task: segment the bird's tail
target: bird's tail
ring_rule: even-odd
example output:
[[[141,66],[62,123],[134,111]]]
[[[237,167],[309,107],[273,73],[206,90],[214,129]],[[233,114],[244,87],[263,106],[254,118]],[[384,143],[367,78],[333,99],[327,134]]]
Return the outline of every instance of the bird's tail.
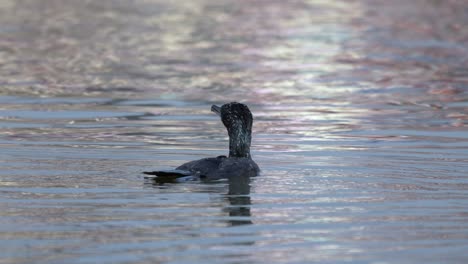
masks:
[[[155,181],[158,183],[182,182],[184,182],[196,180],[196,176],[195,178],[190,171],[180,170],[163,170],[165,171],[160,171],[142,172],[147,175],[152,175],[143,177],[146,179],[150,179]]]

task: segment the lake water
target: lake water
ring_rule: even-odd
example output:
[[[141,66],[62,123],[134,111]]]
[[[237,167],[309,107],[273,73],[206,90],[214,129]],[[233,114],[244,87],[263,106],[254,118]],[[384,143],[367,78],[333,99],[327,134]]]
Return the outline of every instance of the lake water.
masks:
[[[468,6],[464,0],[433,1],[429,0],[280,1],[216,1],[104,0],[100,1],[4,0],[0,4],[0,263],[416,263],[468,263],[468,65]],[[227,134],[218,117],[210,112],[211,105],[234,101],[247,103],[255,116],[252,155],[263,171],[257,178],[209,183],[155,184],[143,178],[141,171],[172,168],[192,159],[227,154]]]

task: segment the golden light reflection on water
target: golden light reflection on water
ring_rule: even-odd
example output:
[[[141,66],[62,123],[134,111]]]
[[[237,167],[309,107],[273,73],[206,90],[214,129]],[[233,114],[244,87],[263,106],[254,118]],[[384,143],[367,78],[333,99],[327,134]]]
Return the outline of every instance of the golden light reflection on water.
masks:
[[[288,15],[279,2],[257,2],[252,10],[239,3],[226,2],[221,5],[213,5],[206,1],[164,3],[158,2],[152,3],[141,1],[129,11],[126,17],[118,16],[121,11],[108,3],[70,3],[54,6],[29,3],[49,16],[32,16],[24,31],[29,34],[13,34],[8,45],[18,42],[18,50],[5,53],[15,57],[21,54],[21,60],[34,60],[37,64],[24,64],[24,68],[17,68],[5,87],[11,92],[19,91],[43,94],[75,94],[98,95],[107,90],[117,96],[120,87],[130,88],[128,93],[123,92],[121,96],[142,96],[139,92],[164,94],[173,93],[192,99],[199,99],[206,89],[212,90],[220,87],[226,94],[221,98],[219,93],[212,96],[217,100],[238,96],[243,92],[249,91],[262,93],[262,89],[269,86],[269,82],[274,81],[272,97],[304,94],[308,91],[295,91],[298,83],[330,71],[335,71],[337,66],[327,63],[327,58],[335,55],[340,49],[339,42],[326,40],[340,35],[325,33],[324,40],[304,41],[315,37],[315,30],[326,31],[322,28],[312,26],[311,30],[301,30],[302,25],[312,25],[329,21],[330,32],[336,32],[336,13],[329,12],[314,16],[315,10],[343,8],[343,4],[332,6],[327,3],[292,3],[290,8],[298,13],[293,16]],[[348,21],[357,15],[358,6],[349,3],[353,12],[347,12],[339,16],[339,24]],[[260,72],[285,72],[275,77],[258,79]],[[183,72],[190,78],[209,78],[209,82],[188,82]],[[4,19],[14,26],[15,19],[5,16]],[[98,27],[99,23],[107,25],[113,23],[114,27]],[[267,20],[258,20],[263,16],[272,16]],[[25,76],[29,85],[21,85]],[[143,23],[136,23],[138,15]],[[47,52],[47,60],[42,56]],[[278,36],[278,40],[269,36]],[[93,19],[84,20],[85,16]],[[94,13],[89,13],[91,7]]]

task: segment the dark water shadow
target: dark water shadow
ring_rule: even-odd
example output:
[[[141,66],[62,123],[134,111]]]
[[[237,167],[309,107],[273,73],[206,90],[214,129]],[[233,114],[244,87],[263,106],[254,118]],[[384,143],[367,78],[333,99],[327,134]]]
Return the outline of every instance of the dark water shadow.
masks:
[[[146,178],[144,184],[145,186],[158,189],[177,189],[181,188],[185,193],[187,191],[194,192],[215,193],[220,194],[224,201],[228,202],[222,209],[222,211],[227,213],[229,217],[228,224],[231,226],[235,226],[253,224],[251,220],[251,212],[250,208],[251,204],[250,190],[252,181],[251,177],[238,175],[238,176],[229,178],[221,181],[207,182],[195,181],[197,182],[178,183],[175,181],[168,181],[168,179],[163,180],[156,178]]]
[[[254,223],[250,220],[251,216],[251,212],[250,208],[251,202],[250,191],[250,187],[251,178],[244,176],[237,177],[233,177],[229,178],[228,183],[229,181],[228,188],[229,186],[228,194],[225,196],[227,201],[229,202],[229,206],[225,207],[222,211],[228,212],[230,217],[232,217],[232,219],[228,221],[231,226],[245,225]]]

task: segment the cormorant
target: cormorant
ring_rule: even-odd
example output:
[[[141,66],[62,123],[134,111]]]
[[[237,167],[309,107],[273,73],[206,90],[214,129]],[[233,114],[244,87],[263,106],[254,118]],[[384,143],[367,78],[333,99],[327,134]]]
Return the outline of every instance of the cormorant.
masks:
[[[253,117],[249,109],[246,105],[236,102],[232,102],[220,106],[212,105],[211,111],[219,115],[228,132],[229,138],[229,157],[223,155],[218,157],[206,158],[185,163],[173,170],[167,170],[147,172],[143,172],[144,174],[158,176],[154,179],[158,182],[178,182],[196,180],[215,180],[240,176],[248,177],[257,176],[260,170],[257,164],[252,160],[250,152]]]

